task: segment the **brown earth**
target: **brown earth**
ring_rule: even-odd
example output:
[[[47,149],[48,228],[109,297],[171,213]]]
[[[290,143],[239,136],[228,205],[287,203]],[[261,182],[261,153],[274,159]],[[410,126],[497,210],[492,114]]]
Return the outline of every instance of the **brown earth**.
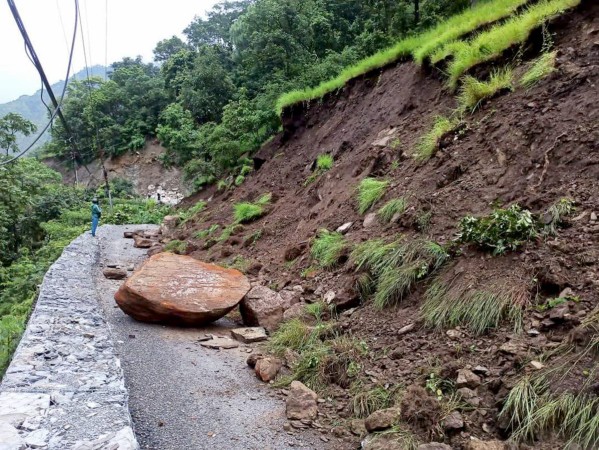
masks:
[[[351,313],[340,314],[340,328],[368,344],[369,356],[359,361],[370,385],[424,385],[432,372],[455,381],[459,369],[483,366],[482,383],[476,390],[481,404],[463,412],[465,427],[461,433],[439,433],[440,414],[433,395],[419,401],[433,406],[413,416],[412,428],[422,442],[443,439],[455,448],[465,448],[471,436],[485,440],[506,439],[505,425],[497,416],[508,390],[525,374],[536,370],[528,362],[563,342],[578,323],[599,303],[599,222],[594,216],[599,213],[599,4],[587,1],[577,10],[551,23],[558,55],[556,72],[530,90],[519,88],[482,105],[475,113],[465,118],[465,126],[445,137],[437,154],[429,162],[419,163],[410,157],[420,137],[429,129],[435,116],[449,113],[455,106],[455,97],[444,89],[440,75],[426,73],[411,63],[402,63],[350,82],[344,89],[308,105],[299,105],[283,114],[284,131],[256,154],[256,170],[241,187],[223,194],[211,188],[185,200],[187,207],[201,199],[208,201],[208,210],[175,231],[170,237],[189,240],[194,258],[232,264],[246,259],[250,279],[277,289],[301,283],[306,301],[318,301],[329,290],[339,293],[350,291],[355,275],[349,264],[332,271],[313,269],[308,247],[318,228],[333,230],[347,222],[354,222],[345,237],[354,244],[371,238],[422,237],[445,244],[455,239],[458,221],[467,214],[488,214],[495,205],[517,204],[541,214],[562,197],[573,198],[577,210],[557,236],[530,242],[519,251],[496,257],[464,245],[438,275],[471,286],[494,285],[521,289],[526,307],[524,330],[540,327],[540,334],[516,334],[509,324],[478,337],[466,329],[438,332],[425,328],[420,313],[424,282],[396,307],[380,312],[368,301]],[[356,187],[365,176],[385,176],[392,185],[378,205],[398,196],[408,197],[409,208],[397,225],[376,223],[366,230],[356,209]],[[220,244],[214,238],[194,239],[194,234],[215,224],[226,226],[233,222],[232,205],[240,201],[254,200],[268,191],[274,195],[266,216],[237,230],[232,237]],[[351,424],[351,396],[348,390],[332,384],[329,394],[335,401],[321,406],[324,422]],[[567,287],[580,301],[568,303],[560,318],[552,319],[550,311],[540,312],[533,307],[559,295]],[[328,152],[335,157],[335,166],[310,185],[303,185],[312,172],[317,155]],[[359,438],[346,430],[336,430],[340,448],[354,448]],[[549,436],[533,448],[562,448],[558,439]],[[582,376],[579,372],[569,378],[564,389],[576,389]],[[374,141],[394,129],[388,146],[374,146]],[[416,324],[412,330],[398,333],[405,325]],[[261,238],[248,240],[260,230]]]

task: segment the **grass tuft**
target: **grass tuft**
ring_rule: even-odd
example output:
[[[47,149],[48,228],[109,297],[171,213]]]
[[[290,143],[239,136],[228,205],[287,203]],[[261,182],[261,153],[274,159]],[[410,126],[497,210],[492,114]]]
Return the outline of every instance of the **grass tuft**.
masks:
[[[527,298],[526,292],[519,287],[511,287],[507,285],[489,286],[484,290],[472,289],[468,286],[456,284],[448,285],[440,281],[435,281],[426,292],[424,302],[421,309],[421,313],[426,325],[431,328],[440,329],[452,328],[459,326],[468,328],[475,334],[479,335],[498,327],[503,320],[508,320],[513,323],[516,330],[520,330],[522,326],[524,309]]]
[[[388,408],[395,404],[397,395],[397,389],[393,389],[389,390],[382,386],[377,386],[372,389],[365,391],[361,390],[353,397],[353,412],[356,418],[366,418],[375,411]]]
[[[328,154],[322,154],[317,157],[316,169],[322,171],[326,171],[330,170],[333,166],[334,162],[333,156]]]
[[[179,217],[181,221],[180,226],[181,226],[187,222],[192,219],[198,214],[205,209],[207,205],[206,202],[200,201],[188,209],[179,213]]]
[[[460,112],[474,112],[484,100],[491,98],[506,90],[513,90],[513,73],[511,69],[507,68],[499,70],[493,71],[488,81],[482,81],[470,76],[464,76],[458,99],[458,108]]]
[[[337,232],[331,232],[325,229],[321,229],[312,244],[311,251],[312,256],[319,264],[322,268],[331,268],[337,265],[344,252],[347,247],[347,243],[343,235]]]
[[[256,220],[261,217],[266,213],[265,208],[271,201],[272,197],[271,193],[266,193],[253,203],[245,202],[238,203],[234,205],[234,215],[235,223],[247,223]]]
[[[544,53],[532,63],[528,71],[524,73],[520,80],[520,84],[527,89],[531,88],[543,79],[555,71],[555,69],[557,51]]]
[[[186,252],[188,244],[184,241],[176,240],[172,240],[165,245],[164,250],[166,251],[173,252],[177,254],[183,254]]]
[[[379,209],[378,214],[379,218],[384,222],[389,223],[396,214],[403,214],[407,207],[407,201],[402,197],[395,199],[391,200],[385,204],[382,208]]]
[[[269,350],[278,356],[282,356],[288,348],[294,351],[301,351],[310,345],[318,337],[314,330],[299,319],[295,318],[281,324],[277,331],[273,333],[269,341],[268,346]]]
[[[358,189],[358,210],[360,214],[364,214],[367,211],[379,200],[383,197],[388,186],[389,182],[385,180],[377,180],[373,178],[365,178],[360,183]]]
[[[452,131],[459,125],[460,121],[454,118],[448,118],[443,116],[439,116],[435,118],[432,130],[425,134],[418,142],[416,151],[414,155],[414,158],[419,161],[425,161],[431,158],[436,152],[439,146],[440,139],[446,134]]]

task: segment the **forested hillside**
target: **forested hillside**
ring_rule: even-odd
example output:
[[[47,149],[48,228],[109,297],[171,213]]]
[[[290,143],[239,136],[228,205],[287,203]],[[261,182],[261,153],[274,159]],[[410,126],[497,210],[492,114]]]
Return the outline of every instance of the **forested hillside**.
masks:
[[[219,2],[204,18],[197,18],[184,30],[185,42],[176,36],[156,43],[154,63],[144,63],[139,59],[127,58],[112,65],[113,71],[108,82],[95,78],[71,84],[64,110],[71,124],[84,162],[96,158],[100,147],[108,156],[143,147],[146,136],[156,136],[169,151],[163,158],[164,165],[184,165],[186,177],[198,187],[229,174],[239,175],[251,154],[281,127],[275,103],[283,92],[315,85],[338,74],[346,67],[407,35],[429,27],[444,18],[468,6],[469,0],[415,1],[409,0],[399,1],[381,0],[366,2],[351,0],[338,1],[322,0],[243,0]],[[58,123],[46,152],[69,159],[72,151],[64,130]]]

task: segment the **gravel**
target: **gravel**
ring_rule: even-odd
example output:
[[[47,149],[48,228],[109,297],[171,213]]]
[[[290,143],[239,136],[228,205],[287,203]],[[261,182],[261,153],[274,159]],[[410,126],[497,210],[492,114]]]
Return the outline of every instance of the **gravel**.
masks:
[[[136,322],[124,314],[116,305],[112,297],[122,282],[103,278],[102,269],[108,264],[116,263],[123,267],[140,264],[145,257],[145,250],[134,249],[132,239],[123,239],[123,232],[148,227],[107,225],[100,228],[98,233],[101,250],[100,261],[95,270],[96,289],[107,320],[111,328],[117,355],[121,360],[129,395],[129,404],[136,434],[142,449],[169,450],[215,449],[239,450],[258,449],[325,448],[323,441],[310,430],[301,434],[289,434],[282,429],[286,420],[284,402],[272,389],[258,381],[245,362],[252,345],[241,344],[238,348],[227,350],[214,350],[202,347],[198,340],[206,334],[227,336],[236,325],[224,318],[208,328],[181,328]]]

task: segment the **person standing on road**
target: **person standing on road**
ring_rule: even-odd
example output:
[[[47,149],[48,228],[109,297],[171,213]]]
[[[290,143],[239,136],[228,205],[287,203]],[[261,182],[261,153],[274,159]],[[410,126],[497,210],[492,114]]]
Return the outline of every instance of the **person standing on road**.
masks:
[[[97,227],[102,214],[102,211],[98,203],[98,199],[94,198],[92,201],[92,211],[91,209],[92,217],[92,222],[91,233],[94,238],[95,236]]]

